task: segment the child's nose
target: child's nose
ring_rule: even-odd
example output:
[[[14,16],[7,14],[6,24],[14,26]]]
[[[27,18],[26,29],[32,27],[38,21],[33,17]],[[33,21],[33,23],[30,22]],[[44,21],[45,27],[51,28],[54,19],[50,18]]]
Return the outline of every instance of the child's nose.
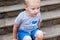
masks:
[[[38,10],[33,11],[36,13],[38,13]]]

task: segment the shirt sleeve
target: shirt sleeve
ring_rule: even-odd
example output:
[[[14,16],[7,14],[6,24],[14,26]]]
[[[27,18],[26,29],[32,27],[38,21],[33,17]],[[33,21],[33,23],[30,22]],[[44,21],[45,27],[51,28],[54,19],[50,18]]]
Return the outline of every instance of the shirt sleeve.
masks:
[[[22,21],[22,14],[21,13],[16,17],[15,22],[15,23],[19,25]]]
[[[42,17],[40,12],[39,15],[39,22],[42,22]]]

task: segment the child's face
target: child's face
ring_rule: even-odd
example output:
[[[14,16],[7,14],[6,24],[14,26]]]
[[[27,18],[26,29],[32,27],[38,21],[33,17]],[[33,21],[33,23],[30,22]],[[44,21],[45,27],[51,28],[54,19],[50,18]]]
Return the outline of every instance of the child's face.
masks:
[[[25,9],[29,12],[27,13],[30,14],[32,16],[36,16],[37,14],[40,10],[40,2],[38,1],[35,2],[31,1],[26,5]]]

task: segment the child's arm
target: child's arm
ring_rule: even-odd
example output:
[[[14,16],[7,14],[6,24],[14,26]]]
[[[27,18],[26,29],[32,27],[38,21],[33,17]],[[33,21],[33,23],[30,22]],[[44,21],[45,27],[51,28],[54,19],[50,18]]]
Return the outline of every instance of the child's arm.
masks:
[[[18,13],[20,14],[16,17],[14,26],[13,27],[13,40],[17,40],[17,29],[19,28],[22,21],[23,15],[23,13]]]
[[[38,26],[40,29],[42,22],[42,17],[40,12],[38,16],[39,17]]]
[[[13,40],[17,40],[17,30],[19,25],[18,24],[14,24],[13,27]]]
[[[41,22],[40,22],[37,24],[39,29],[41,26]]]

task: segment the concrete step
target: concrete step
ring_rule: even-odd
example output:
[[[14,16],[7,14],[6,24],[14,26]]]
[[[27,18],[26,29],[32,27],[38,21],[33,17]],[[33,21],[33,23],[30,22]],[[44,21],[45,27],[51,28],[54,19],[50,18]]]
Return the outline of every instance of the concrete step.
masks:
[[[0,8],[2,6],[6,6],[18,4],[23,3],[23,0],[0,0]]]
[[[13,11],[18,10],[24,9],[24,7],[23,3],[18,4],[9,6],[6,6],[0,7],[0,13],[3,12]],[[43,1],[41,2],[41,6],[44,6],[42,7],[49,5],[49,6],[52,5],[53,5],[60,4],[60,0],[56,0],[52,1],[53,0],[49,1]],[[57,7],[52,7],[55,8]],[[58,5],[58,6],[59,6],[60,5]],[[48,7],[48,8],[49,8],[50,7]],[[43,10],[43,9],[42,8],[42,10]]]
[[[12,17],[14,18],[8,18],[0,19],[0,28],[3,27],[7,27],[9,25],[10,26],[14,24],[14,21],[16,17]]]
[[[19,4],[24,2],[24,0],[0,0],[0,7],[3,6],[7,6],[12,5]],[[47,1],[45,0],[40,0],[43,1]]]
[[[41,6],[40,11],[43,12],[51,11],[55,10],[60,9],[60,4],[55,4],[53,5],[49,5]]]
[[[18,5],[6,6],[0,7],[0,13],[3,12],[14,11],[18,10],[23,9],[23,4],[18,4]]]
[[[1,9],[0,12],[0,18],[9,17],[13,17],[17,15],[18,15],[18,13],[24,10],[21,5],[19,6],[20,5],[17,5],[13,6],[9,6],[5,8],[3,7],[4,8],[0,8]],[[56,6],[52,5],[54,6],[49,6],[41,7],[41,12],[45,12],[45,13],[50,11],[59,10],[60,9],[60,5],[54,5]],[[16,7],[16,8],[15,9],[15,7]],[[21,8],[23,9],[20,9]],[[4,10],[3,11],[3,9],[4,9]]]
[[[41,11],[42,19],[47,20],[58,18],[60,18],[60,10],[52,10],[54,11],[42,12]]]
[[[43,31],[46,32],[44,37],[46,38],[50,38],[58,36],[60,36],[60,30],[59,32],[60,28],[60,24],[58,25],[56,25],[45,27],[42,28]]]
[[[0,21],[0,35],[11,33],[12,31],[13,26],[15,18],[7,18],[9,19],[1,20]],[[41,27],[46,27],[55,25],[60,24],[60,18],[58,19],[56,19],[43,21]]]
[[[0,19],[11,17],[13,17],[17,16],[20,12],[24,11],[24,9],[22,10],[17,10],[13,11],[5,12],[0,13]]]
[[[40,25],[46,27],[47,26],[51,26],[55,25],[60,24],[60,18],[55,19],[45,20],[42,21],[42,25]]]
[[[14,16],[18,15],[19,12],[24,11],[24,9],[19,9],[20,7],[17,7],[18,5],[15,6],[14,7],[10,6],[10,8],[8,7],[4,9],[5,11],[3,12],[3,9],[2,8],[0,13],[0,18],[5,18],[5,17],[14,17]],[[47,6],[47,7],[42,7],[41,10],[42,13],[45,12],[45,13],[50,11],[59,10],[60,9],[60,6],[59,5],[57,6],[55,5],[55,6]],[[17,7],[17,8],[14,8],[14,7]],[[21,6],[21,8],[23,7]],[[50,7],[52,7],[50,8]],[[19,8],[17,9],[17,8]],[[11,9],[12,8],[12,9]],[[19,9],[19,10],[18,9]],[[49,13],[48,14],[49,14]]]
[[[24,0],[6,0],[8,1],[4,0],[0,0],[0,6],[7,6],[12,5],[19,4],[24,2]],[[60,0],[41,0],[42,1],[46,4],[48,3],[45,3],[48,2],[52,2],[50,3],[47,4],[55,3],[56,3]],[[45,2],[44,1],[47,1]],[[44,5],[44,4],[43,3],[43,5]]]
[[[0,13],[0,19],[11,17],[15,17],[16,16],[22,11],[24,10],[17,10],[19,11],[15,10],[17,11],[6,12]]]
[[[52,25],[52,24],[60,24],[60,10],[54,10],[54,11],[44,12],[42,13],[42,18],[44,23],[43,24],[47,25],[47,24],[50,25],[50,24]],[[2,27],[10,26],[14,24],[14,21],[16,17],[8,17],[8,18],[3,18],[3,19],[0,19],[0,29]],[[50,22],[48,23],[48,22]],[[51,23],[49,24],[49,23]],[[46,22],[46,23],[45,23]]]
[[[47,27],[43,27],[42,29],[45,33],[46,32],[44,36],[44,40],[60,40],[59,36],[60,38],[60,30],[59,32],[60,28],[60,24],[58,25],[56,25]],[[13,39],[12,34],[11,32],[10,34],[2,35],[0,37],[1,40],[12,40]]]
[[[60,2],[60,0],[46,0],[48,1],[43,1],[41,2],[41,6],[51,5],[55,4],[59,4]]]
[[[55,21],[52,22],[54,23],[56,23],[54,22],[59,23],[60,21],[60,10],[55,10],[53,11],[45,12],[41,13],[42,15],[42,19],[44,20],[48,20],[49,22],[49,19],[51,23],[52,21],[53,20],[55,19]],[[12,17],[10,18],[6,18],[0,19],[0,27],[8,26],[9,24],[9,26],[14,24],[14,21],[16,17]],[[56,22],[56,21],[57,21],[57,22]]]

